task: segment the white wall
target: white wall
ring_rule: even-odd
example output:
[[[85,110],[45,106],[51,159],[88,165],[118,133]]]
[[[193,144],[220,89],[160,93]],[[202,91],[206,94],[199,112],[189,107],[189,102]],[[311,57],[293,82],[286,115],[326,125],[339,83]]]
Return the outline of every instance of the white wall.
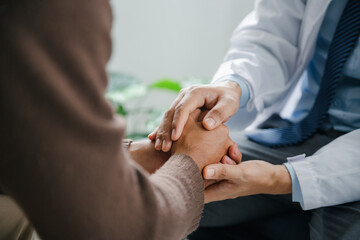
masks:
[[[188,76],[192,76],[204,78],[211,78],[222,60],[227,50],[231,33],[239,23],[253,8],[253,0],[112,0],[114,16],[113,35],[113,55],[108,67],[111,70],[119,71],[132,74],[147,82],[154,81],[163,77],[169,77],[177,79],[183,79]]]

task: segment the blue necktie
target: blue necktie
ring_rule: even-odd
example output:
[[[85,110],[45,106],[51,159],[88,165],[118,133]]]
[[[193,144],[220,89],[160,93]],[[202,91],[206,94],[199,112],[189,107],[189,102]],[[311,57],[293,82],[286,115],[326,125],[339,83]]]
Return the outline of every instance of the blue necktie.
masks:
[[[335,31],[334,37],[330,46],[323,76],[318,94],[314,105],[307,116],[301,121],[297,123],[292,123],[285,127],[280,128],[260,129],[248,134],[247,135],[249,139],[266,146],[273,147],[289,146],[297,144],[305,140],[314,134],[324,121],[326,119],[328,110],[332,102],[345,64],[351,53],[355,47],[360,33],[360,0],[349,0],[343,12]]]

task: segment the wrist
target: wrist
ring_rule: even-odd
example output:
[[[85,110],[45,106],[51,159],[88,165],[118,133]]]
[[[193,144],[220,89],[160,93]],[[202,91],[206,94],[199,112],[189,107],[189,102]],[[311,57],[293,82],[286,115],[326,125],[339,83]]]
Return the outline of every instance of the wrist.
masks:
[[[128,147],[128,152],[133,160],[138,161],[138,157],[139,153],[142,149],[141,144],[138,142],[132,142]]]
[[[268,193],[271,194],[288,194],[292,192],[292,184],[291,177],[287,169],[284,165],[274,165],[273,168],[273,172],[271,175],[272,182],[272,186],[270,188]]]
[[[206,165],[205,161],[201,160],[201,157],[200,157],[195,154],[188,153],[185,151],[175,151],[171,154],[173,155],[178,154],[182,154],[187,156],[191,158],[198,167],[200,171],[201,173],[203,169]]]
[[[216,82],[215,85],[218,85],[227,87],[231,89],[232,91],[236,93],[236,94],[239,98],[240,99],[242,92],[242,90],[239,84],[236,82],[232,80],[223,80],[225,81]]]

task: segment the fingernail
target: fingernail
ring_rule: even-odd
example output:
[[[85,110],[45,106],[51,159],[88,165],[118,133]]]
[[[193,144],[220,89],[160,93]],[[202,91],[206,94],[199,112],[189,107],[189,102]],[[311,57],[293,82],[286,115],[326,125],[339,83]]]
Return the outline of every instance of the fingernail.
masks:
[[[215,125],[215,120],[212,118],[206,118],[205,121],[206,125],[211,128],[213,128]]]
[[[161,140],[159,139],[157,139],[155,145],[155,147],[159,147],[161,144]]]
[[[234,156],[239,156],[240,152],[241,151],[237,148],[236,147],[234,154],[236,155]]]
[[[206,172],[207,177],[211,177],[215,175],[215,170],[211,168],[209,169],[207,169]]]
[[[162,149],[163,151],[166,150],[166,140],[163,140]]]
[[[175,137],[175,129],[172,130],[171,138],[174,139]]]

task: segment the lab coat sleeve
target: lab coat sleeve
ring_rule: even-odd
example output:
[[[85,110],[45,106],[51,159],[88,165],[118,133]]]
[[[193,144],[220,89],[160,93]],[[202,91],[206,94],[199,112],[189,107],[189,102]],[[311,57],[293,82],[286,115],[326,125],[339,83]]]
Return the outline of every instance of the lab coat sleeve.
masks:
[[[245,109],[248,113],[254,109],[258,112],[274,103],[279,99],[284,96],[291,85],[290,79],[296,69],[296,62],[298,51],[298,37],[305,8],[305,4],[306,0],[296,0],[292,1],[284,0],[261,0],[256,2],[255,8],[243,21],[234,32],[231,41],[231,46],[223,62],[214,77],[213,81],[231,75],[237,75],[246,82],[250,92],[250,98]],[[243,111],[241,114],[247,113]]]
[[[300,184],[303,202],[300,202],[304,210],[308,210],[323,207],[342,204],[360,200],[360,190],[359,186],[360,180],[360,161],[358,153],[360,146],[360,128],[336,139],[319,150],[312,156],[300,159],[288,160],[295,171]]]

